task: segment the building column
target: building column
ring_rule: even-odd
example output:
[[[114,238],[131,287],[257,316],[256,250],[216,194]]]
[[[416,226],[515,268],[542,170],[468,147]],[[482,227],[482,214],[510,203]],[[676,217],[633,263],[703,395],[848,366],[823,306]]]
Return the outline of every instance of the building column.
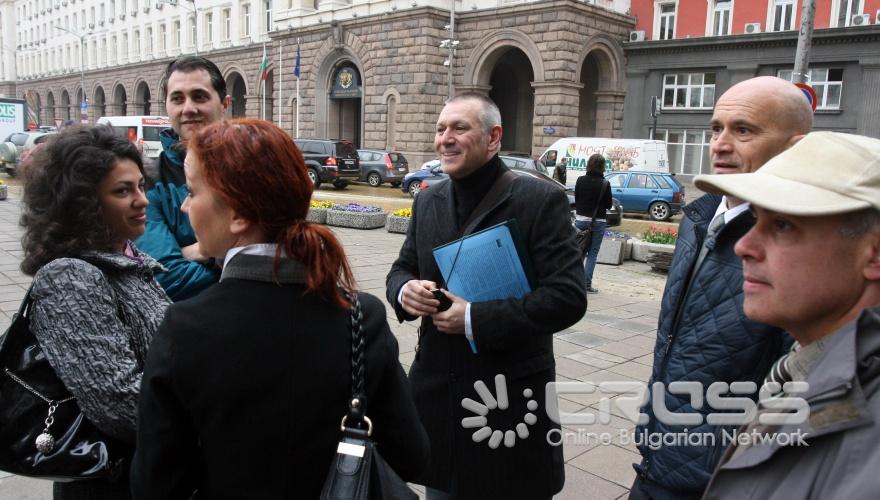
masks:
[[[568,81],[531,82],[534,92],[534,105],[532,155],[539,154],[559,138],[575,136],[577,132],[578,118],[580,102],[580,91],[584,84]],[[552,134],[545,133],[546,127],[552,127],[554,130]]]
[[[600,90],[595,93],[597,101],[596,136],[608,138],[621,138],[623,129],[624,99],[626,93],[622,91],[606,90]]]
[[[860,61],[862,76],[860,93],[861,97],[861,104],[859,112],[859,118],[856,133],[872,137],[880,137],[880,123],[877,119],[880,114],[880,58],[875,57]]]

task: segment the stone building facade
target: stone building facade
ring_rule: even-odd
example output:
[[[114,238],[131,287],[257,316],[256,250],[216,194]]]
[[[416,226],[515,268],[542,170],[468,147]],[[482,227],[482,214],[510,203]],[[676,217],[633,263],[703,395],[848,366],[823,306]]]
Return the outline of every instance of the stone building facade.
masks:
[[[447,96],[447,52],[439,43],[448,37],[449,12],[432,5],[326,21],[304,27],[269,30],[265,46],[270,65],[264,98],[259,74],[264,47],[258,43],[214,49],[204,54],[220,66],[233,100],[229,116],[266,117],[298,137],[336,137],[353,141],[360,147],[401,150],[414,163],[431,158],[434,124]],[[455,92],[474,91],[487,94],[499,103],[506,132],[502,149],[537,154],[559,137],[578,135],[621,137],[626,83],[622,43],[634,26],[634,19],[609,7],[569,0],[533,2],[501,2],[498,8],[476,8],[455,13],[455,39],[459,41],[453,61]],[[84,77],[89,104],[89,120],[116,115],[165,114],[161,88],[163,69],[172,56],[85,72]],[[78,72],[16,82],[14,94],[19,97],[30,95],[44,123],[77,118],[82,97]],[[297,46],[301,57],[299,91],[293,72]]]

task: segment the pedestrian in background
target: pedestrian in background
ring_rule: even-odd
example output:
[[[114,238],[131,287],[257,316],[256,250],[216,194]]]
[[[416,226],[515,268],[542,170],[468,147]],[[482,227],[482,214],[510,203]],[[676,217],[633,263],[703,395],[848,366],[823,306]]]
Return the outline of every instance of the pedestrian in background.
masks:
[[[552,178],[565,186],[567,179],[567,158],[563,157],[559,162],[555,168],[553,173]]]
[[[584,258],[584,281],[587,293],[595,294],[599,291],[592,286],[592,280],[599,251],[607,224],[606,217],[606,211],[612,207],[612,199],[610,185],[604,177],[605,159],[601,154],[594,154],[588,158],[586,175],[579,177],[576,182],[575,189],[576,220],[575,225],[580,231],[590,231],[591,235],[590,243],[585,251]]]
[[[34,276],[30,327],[52,368],[73,396],[86,418],[102,432],[134,445],[137,401],[147,350],[170,301],[152,276],[163,269],[154,259],[138,250],[130,241],[143,233],[148,202],[144,193],[144,178],[141,158],[132,142],[116,136],[111,127],[69,127],[48,141],[34,156],[25,171],[21,223],[24,228],[22,272]],[[116,482],[101,480],[55,483],[53,489],[55,499],[124,499],[130,497],[127,475]]]
[[[193,135],[184,169],[190,193],[182,208],[190,219],[203,252],[224,264],[220,282],[193,298],[171,306],[147,359],[140,403],[137,450],[131,472],[135,499],[188,499],[196,489],[203,498],[318,498],[341,436],[340,422],[351,398],[352,328],[350,305],[343,289],[354,293],[353,277],[345,253],[331,229],[305,220],[313,190],[302,155],[286,132],[265,120],[239,119],[214,123]],[[428,458],[428,439],[418,417],[406,377],[398,359],[398,344],[388,325],[385,309],[378,297],[360,293],[362,331],[365,344],[366,415],[372,420],[372,437],[386,462],[406,481],[422,472]]]

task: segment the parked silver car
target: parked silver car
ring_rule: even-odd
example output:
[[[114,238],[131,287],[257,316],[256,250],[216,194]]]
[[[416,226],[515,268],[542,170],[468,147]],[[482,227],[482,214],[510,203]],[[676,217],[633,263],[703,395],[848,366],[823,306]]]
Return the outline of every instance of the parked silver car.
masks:
[[[29,150],[48,139],[54,132],[33,131],[35,132],[15,132],[9,135],[0,146],[0,167],[4,171],[12,178],[16,175],[25,151]]]
[[[377,187],[384,183],[389,183],[393,186],[399,186],[405,177],[409,172],[408,161],[401,153],[376,150],[357,149],[360,162],[360,176],[358,180],[366,182],[371,186]]]

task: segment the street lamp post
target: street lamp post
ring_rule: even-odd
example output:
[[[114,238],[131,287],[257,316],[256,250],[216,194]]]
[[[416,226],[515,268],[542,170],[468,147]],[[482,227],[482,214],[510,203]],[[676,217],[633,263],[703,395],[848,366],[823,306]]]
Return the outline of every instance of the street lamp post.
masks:
[[[88,123],[88,101],[84,77],[84,57],[85,53],[84,44],[85,35],[77,32],[57,25],[53,25],[54,28],[71,34],[79,38],[81,52],[80,57],[80,64],[81,86],[83,98],[80,104],[81,118],[82,123]]]

